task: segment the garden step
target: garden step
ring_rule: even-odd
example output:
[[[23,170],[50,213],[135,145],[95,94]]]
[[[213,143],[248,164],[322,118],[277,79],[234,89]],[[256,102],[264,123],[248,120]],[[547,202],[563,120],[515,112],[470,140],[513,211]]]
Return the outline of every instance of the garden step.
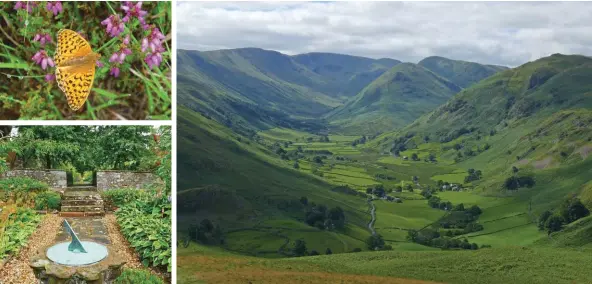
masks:
[[[62,206],[69,206],[86,205],[103,206],[104,202],[102,199],[68,199],[62,201]]]
[[[62,217],[82,217],[99,216],[103,216],[106,214],[103,212],[60,212],[59,216],[60,215]]]
[[[92,191],[97,192],[97,188],[94,186],[71,186],[66,188],[66,192],[71,191]]]
[[[102,199],[99,193],[94,191],[71,191],[67,190],[63,195],[63,200],[102,200]]]
[[[61,212],[104,212],[104,208],[102,205],[98,206],[90,205],[80,205],[66,206],[62,205],[61,208]]]

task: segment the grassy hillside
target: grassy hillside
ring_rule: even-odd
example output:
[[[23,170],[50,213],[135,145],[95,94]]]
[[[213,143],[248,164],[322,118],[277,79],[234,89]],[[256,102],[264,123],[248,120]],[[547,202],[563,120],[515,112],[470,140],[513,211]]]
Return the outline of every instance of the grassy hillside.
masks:
[[[304,54],[291,57],[277,52],[254,48],[210,51],[205,52],[182,50],[178,51],[178,95],[183,104],[193,110],[213,118],[227,126],[244,134],[251,133],[255,130],[278,126],[304,129],[310,131],[318,131],[321,115],[340,105],[349,97],[355,94],[372,81],[400,61],[388,59],[375,60],[367,58],[325,53]]]
[[[367,206],[363,198],[330,191],[331,185],[311,175],[307,175],[290,168],[262,145],[235,134],[219,124],[181,106],[178,118],[178,227],[181,235],[186,235],[189,227],[206,219],[220,225],[225,234],[225,248],[249,254],[277,257],[279,247],[302,238],[312,250],[323,251],[330,247],[334,252],[343,252],[363,247],[363,241],[370,233],[364,228],[370,217],[367,211]],[[344,209],[348,222],[345,229],[336,231],[319,230],[304,223],[304,209],[298,200],[303,196],[308,198],[309,202],[325,205],[329,208],[339,206]]]
[[[456,85],[420,66],[410,63],[404,63],[394,67],[374,81],[345,105],[331,112],[328,117],[332,124],[342,132],[361,134],[373,134],[378,132],[402,127],[441,104],[462,89]]]
[[[506,67],[491,65],[485,65],[477,63],[458,60],[452,60],[447,58],[435,56],[431,56],[422,60],[417,64],[431,71],[461,87],[466,88],[500,71],[509,69]]]
[[[584,79],[592,76],[592,58],[575,55],[568,56],[556,54],[496,74],[462,91],[450,100],[433,111],[423,116],[407,127],[405,131],[425,132],[436,135],[449,134],[462,128],[475,128],[483,132],[488,132],[492,130],[501,130],[521,120],[539,120],[560,110],[592,107],[592,82]]]
[[[592,74],[592,60],[582,56],[553,55],[492,76],[457,94],[447,103],[420,118],[400,131],[381,135],[365,145],[367,149],[381,149],[400,156],[391,158],[396,161],[415,152],[422,160],[432,153],[439,162],[463,169],[474,168],[482,171],[484,177],[474,183],[474,194],[500,197],[512,200],[504,205],[497,205],[490,210],[485,209],[479,220],[485,223],[485,230],[467,235],[470,241],[495,245],[507,245],[515,242],[514,236],[520,236],[520,243],[526,245],[535,243],[543,237],[534,224],[539,215],[545,210],[555,211],[564,199],[577,195],[589,206],[589,178],[592,174],[592,161],[589,157],[592,147],[592,84],[584,79]],[[531,188],[507,189],[505,182],[513,176],[531,177],[535,183]],[[433,179],[454,179],[455,171],[447,175],[440,176]]]
[[[515,247],[484,249],[479,251],[381,252],[370,252],[328,255],[286,259],[272,260],[235,255],[212,248],[192,244],[189,248],[179,248],[177,260],[178,280],[182,283],[218,283],[222,281],[232,282],[275,283],[420,283],[578,283],[587,283],[592,277],[591,271],[587,268],[590,264],[589,252],[582,252],[570,249],[560,249]]]
[[[308,53],[291,56],[296,62],[306,67],[313,72],[322,76],[331,87],[328,91],[336,96],[346,99],[355,95],[374,80],[394,66],[401,63],[400,61],[386,58],[377,60],[363,57],[328,53]]]

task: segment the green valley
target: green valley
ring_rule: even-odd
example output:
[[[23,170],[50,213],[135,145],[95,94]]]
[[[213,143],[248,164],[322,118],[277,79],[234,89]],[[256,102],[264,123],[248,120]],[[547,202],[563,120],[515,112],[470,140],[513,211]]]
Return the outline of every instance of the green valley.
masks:
[[[178,235],[178,280],[184,283],[250,282],[269,283],[586,283],[592,276],[586,267],[591,264],[592,200],[592,80],[592,59],[584,56],[555,54],[512,68],[428,56],[417,64],[388,59],[374,59],[326,53],[312,53],[290,56],[257,48],[203,52],[179,50],[178,167],[177,223]]]

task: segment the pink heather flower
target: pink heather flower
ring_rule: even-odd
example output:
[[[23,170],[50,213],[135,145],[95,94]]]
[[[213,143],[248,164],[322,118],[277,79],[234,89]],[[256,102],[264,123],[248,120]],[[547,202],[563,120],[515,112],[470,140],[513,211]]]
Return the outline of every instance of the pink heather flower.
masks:
[[[134,4],[130,1],[125,1],[121,8],[126,14],[124,18],[123,17],[123,22],[127,22],[133,18],[134,17],[138,18],[141,24],[145,24],[144,16],[147,15],[147,11],[145,11],[141,9],[142,3],[141,1]]]
[[[157,48],[161,46],[163,41],[166,37],[162,34],[158,28],[154,27],[152,27],[152,29],[149,35],[141,41],[141,48],[142,52],[146,52],[147,49],[150,48],[152,52],[155,52]]]
[[[35,61],[36,64],[41,65],[42,69],[44,70],[46,69],[48,65],[52,67],[56,66],[52,58],[48,56],[47,52],[44,50],[39,50],[32,58],[32,60]]]
[[[62,12],[62,5],[60,1],[57,1],[53,2],[47,2],[46,9],[54,14],[54,16],[57,16],[58,13]]]
[[[23,1],[17,1],[14,7],[14,10],[24,9],[25,10],[29,13],[31,13],[33,8],[37,6],[37,3],[35,2],[24,1],[26,2],[24,4]]]
[[[36,34],[33,40],[34,41],[39,41],[42,48],[47,43],[51,43],[52,41],[52,39],[50,35],[48,34]]]
[[[97,60],[96,63],[97,67],[100,67],[98,68],[104,67],[104,65],[101,61]]]
[[[149,53],[146,56],[144,60],[146,62],[150,69],[154,69],[152,68],[160,65],[163,59],[162,54],[163,51],[164,53],[164,48],[161,47],[163,46],[159,46],[155,52]]]
[[[115,77],[119,77],[120,71],[121,70],[117,67],[112,67],[110,70],[110,75],[113,75]]]
[[[129,45],[130,41],[130,36],[128,35],[126,35],[123,40],[123,44],[128,45]]]
[[[116,37],[124,31],[124,22],[120,20],[119,16],[117,15],[111,15],[106,19],[101,22],[101,24],[106,26],[106,30],[108,34],[112,37]]]
[[[131,54],[132,53],[130,49],[125,47],[126,48],[123,48],[118,52],[113,53],[110,58],[109,61],[109,62],[114,63],[123,64],[124,59],[125,61],[126,56]]]
[[[51,82],[55,80],[55,75],[53,74],[47,74],[45,75],[45,79],[47,82]]]

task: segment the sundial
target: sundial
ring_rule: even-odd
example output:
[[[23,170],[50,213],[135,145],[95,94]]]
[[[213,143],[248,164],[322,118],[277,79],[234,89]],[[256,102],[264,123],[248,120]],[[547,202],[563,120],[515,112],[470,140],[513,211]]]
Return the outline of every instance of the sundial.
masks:
[[[108,251],[105,246],[95,242],[89,241],[81,241],[70,225],[67,220],[64,219],[63,225],[66,232],[68,232],[72,239],[71,242],[64,242],[51,246],[47,251],[47,257],[52,261],[59,264],[70,266],[80,266],[93,264],[98,262],[107,257]]]

